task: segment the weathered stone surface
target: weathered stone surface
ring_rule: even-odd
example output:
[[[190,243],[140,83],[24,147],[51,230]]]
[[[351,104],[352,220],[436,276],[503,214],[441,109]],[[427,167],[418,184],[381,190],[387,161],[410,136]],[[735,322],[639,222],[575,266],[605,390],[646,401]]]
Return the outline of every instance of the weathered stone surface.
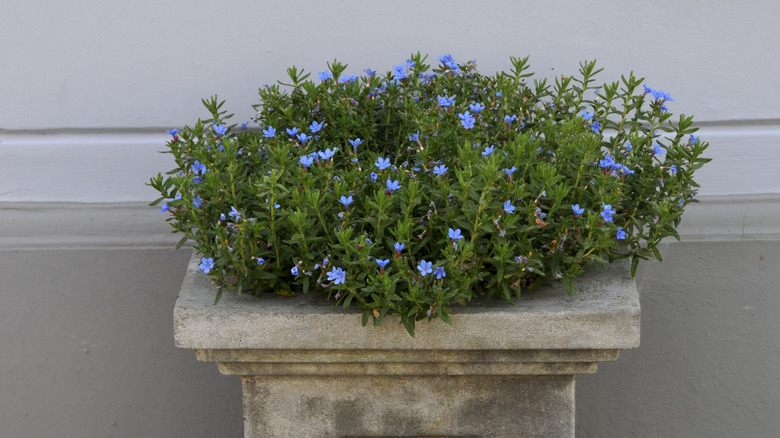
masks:
[[[244,391],[245,437],[423,437],[444,436],[513,437],[573,437],[575,375],[595,373],[599,362],[617,360],[619,350],[639,345],[639,307],[637,289],[625,265],[613,265],[604,271],[587,273],[579,282],[574,297],[568,297],[561,287],[551,286],[528,293],[513,306],[499,301],[453,310],[453,327],[440,322],[419,323],[415,339],[409,336],[398,322],[388,319],[381,327],[360,327],[360,311],[337,308],[316,295],[291,298],[224,295],[218,305],[212,304],[216,290],[203,275],[196,273],[199,258],[193,255],[174,313],[176,342],[178,347],[195,349],[199,360],[217,362],[222,373],[241,376]]]
[[[555,376],[510,376],[366,377],[325,377],[243,378],[245,426],[245,437],[395,437],[428,436],[529,437],[574,437],[574,377],[570,375]]]
[[[575,294],[570,298],[561,285],[556,284],[524,293],[515,306],[497,300],[487,303],[472,302],[468,307],[452,309],[452,327],[438,320],[417,322],[415,339],[409,336],[398,319],[388,317],[380,327],[361,327],[360,311],[353,309],[344,309],[315,294],[303,295],[292,298],[270,294],[260,297],[223,293],[220,303],[213,305],[216,291],[205,275],[196,273],[199,258],[193,255],[174,312],[176,346],[181,348],[198,349],[316,349],[327,348],[385,350],[409,349],[416,350],[565,349],[618,349],[635,348],[639,343],[639,303],[637,289],[626,264],[612,264],[607,269],[592,270],[577,280]]]

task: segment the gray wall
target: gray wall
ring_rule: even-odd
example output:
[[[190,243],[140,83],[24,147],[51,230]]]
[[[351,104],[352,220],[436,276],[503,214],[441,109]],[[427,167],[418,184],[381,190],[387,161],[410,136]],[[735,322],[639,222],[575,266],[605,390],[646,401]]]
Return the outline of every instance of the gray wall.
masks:
[[[670,110],[696,115],[714,161],[699,173],[702,201],[685,214],[682,243],[667,243],[665,264],[647,263],[638,275],[642,299],[642,345],[578,381],[578,437],[768,437],[780,430],[780,347],[776,314],[780,304],[780,228],[780,109],[771,93],[779,87],[780,58],[771,55],[780,44],[780,2],[756,0],[737,6],[727,1],[638,1],[542,2],[492,1],[476,9],[474,1],[206,1],[79,2],[71,0],[9,0],[0,19],[0,92],[0,436],[27,437],[65,436],[96,437],[241,436],[240,388],[237,379],[221,376],[214,365],[195,362],[194,354],[173,347],[171,311],[189,253],[171,250],[177,240],[155,209],[144,205],[156,196],[143,182],[172,166],[166,155],[157,154],[168,137],[164,131],[205,117],[199,99],[218,93],[240,122],[249,119],[258,87],[284,77],[285,68],[294,64],[316,74],[334,57],[350,64],[351,73],[367,67],[385,70],[419,49],[433,57],[450,52],[458,59],[476,58],[483,73],[507,68],[509,55],[530,55],[532,68],[545,78],[575,72],[580,60],[597,58],[605,70],[600,79],[610,82],[630,70],[675,97]]]

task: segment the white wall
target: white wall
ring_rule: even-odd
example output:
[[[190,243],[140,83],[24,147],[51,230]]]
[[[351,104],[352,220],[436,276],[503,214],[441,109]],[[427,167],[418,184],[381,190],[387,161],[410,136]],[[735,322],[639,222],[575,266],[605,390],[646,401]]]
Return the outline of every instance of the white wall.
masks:
[[[747,2],[738,8],[728,1],[642,1],[537,2],[493,1],[478,7],[471,1],[407,1],[383,2],[356,0],[333,2],[281,1],[48,1],[9,1],[0,20],[0,56],[7,68],[0,69],[0,163],[9,171],[0,173],[0,201],[142,201],[154,194],[139,184],[154,172],[171,166],[156,152],[165,142],[164,131],[205,117],[199,100],[217,93],[240,120],[249,120],[258,87],[285,78],[285,69],[293,64],[315,74],[334,58],[350,64],[355,74],[367,67],[384,70],[405,60],[411,52],[419,50],[435,58],[449,52],[459,59],[477,59],[482,72],[509,68],[508,56],[530,56],[533,69],[542,77],[574,73],[580,60],[597,59],[605,71],[600,78],[609,82],[632,70],[676,98],[669,108],[676,113],[694,114],[702,126],[701,135],[712,143],[708,154],[716,160],[700,172],[701,195],[780,193],[780,106],[772,96],[780,84],[776,74],[780,61],[773,49],[780,47],[780,3],[768,0]]]
[[[740,400],[761,397],[762,406],[728,424],[708,431],[758,436],[780,424],[760,421],[780,409],[780,400],[768,396],[754,382],[766,381],[776,394],[780,353],[770,335],[777,332],[772,312],[758,312],[751,325],[736,325],[726,341],[776,349],[754,356],[770,364],[734,375],[730,372],[751,361],[750,349],[719,354],[717,348],[702,349],[701,337],[717,324],[700,313],[713,308],[727,320],[731,306],[776,309],[775,292],[759,294],[754,301],[734,304],[733,296],[751,296],[777,284],[780,263],[773,245],[780,239],[780,105],[774,97],[780,87],[780,1],[754,0],[737,5],[725,0],[474,1],[5,0],[0,17],[0,258],[7,261],[0,272],[0,436],[9,423],[14,436],[41,436],[40,424],[71,424],[62,430],[79,436],[168,436],[182,425],[202,423],[200,430],[224,430],[225,407],[212,411],[207,400],[188,410],[177,410],[167,427],[161,416],[145,423],[149,404],[163,410],[180,403],[169,395],[177,386],[187,386],[203,379],[183,364],[184,356],[162,341],[171,335],[163,321],[155,326],[156,343],[152,347],[107,328],[121,320],[123,327],[132,327],[133,316],[144,315],[149,308],[169,309],[176,291],[144,294],[139,289],[169,288],[182,268],[181,252],[176,257],[165,256],[177,240],[153,208],[144,205],[157,196],[143,184],[153,175],[173,167],[168,156],[159,153],[168,137],[164,132],[205,116],[199,99],[218,93],[239,121],[250,119],[258,87],[285,77],[285,69],[293,64],[315,74],[336,57],[357,74],[365,67],[382,70],[406,60],[412,51],[430,54],[432,60],[445,52],[460,60],[475,58],[485,74],[509,67],[508,57],[530,55],[531,65],[540,77],[575,73],[581,60],[597,59],[608,82],[631,70],[672,95],[671,112],[696,115],[702,137],[711,143],[708,155],[715,159],[698,174],[702,203],[689,208],[681,233],[690,244],[670,244],[672,265],[649,265],[650,279],[643,284],[643,348],[583,382],[578,401],[592,407],[579,412],[589,419],[579,422],[582,436],[702,436],[698,429],[704,423],[683,421],[702,412],[680,406],[673,413],[667,399],[685,398],[708,412],[727,413],[740,406],[731,395],[738,391]],[[134,354],[135,363],[158,363],[160,356],[179,354],[179,360],[145,381],[143,389],[118,396],[107,390],[73,393],[72,388],[90,380],[81,370],[87,364],[106,388],[133,385],[133,378],[111,381],[111,370],[125,366],[113,361],[110,344],[119,342]],[[685,350],[725,365],[716,369],[719,386],[660,385],[664,375],[686,375],[707,365],[700,361],[688,363]],[[71,318],[84,318],[84,304],[98,298],[102,316],[78,325],[80,339],[72,342],[92,342],[91,356],[79,356],[54,336],[71,326]],[[36,384],[42,371],[61,369],[53,401]],[[237,390],[214,375],[205,387],[222,398]],[[656,409],[648,409],[640,403],[612,402],[610,397],[631,382],[619,401],[651,393],[652,398],[641,398]],[[107,285],[138,296],[143,306],[124,296],[117,300],[105,299]],[[663,329],[670,325],[697,335],[677,338]],[[691,294],[683,312],[677,312],[677,294]],[[752,276],[733,275],[760,264],[765,268]],[[187,381],[164,383],[179,369]],[[46,422],[28,421],[24,415],[37,412]],[[95,254],[111,257],[95,269]],[[117,427],[102,422],[106,418],[122,418]],[[709,262],[721,275],[706,275]],[[672,418],[674,427],[653,427]],[[90,418],[90,412],[98,405],[100,419]],[[50,351],[59,364],[46,364]],[[690,257],[702,257],[698,263],[685,265]],[[677,362],[669,362],[667,352],[675,352]],[[149,286],[149,278],[166,278]],[[765,258],[748,259],[756,251]],[[100,343],[88,340],[91,331]]]

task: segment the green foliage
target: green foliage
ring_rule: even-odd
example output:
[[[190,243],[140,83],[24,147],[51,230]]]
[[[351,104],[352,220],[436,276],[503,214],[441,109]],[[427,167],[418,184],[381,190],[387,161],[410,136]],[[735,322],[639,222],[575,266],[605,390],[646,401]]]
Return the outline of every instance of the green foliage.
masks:
[[[510,301],[523,290],[557,279],[573,294],[576,278],[589,264],[632,258],[634,270],[639,259],[662,258],[656,247],[663,237],[674,236],[685,206],[695,199],[694,171],[710,160],[701,157],[708,144],[693,136],[692,117],[681,115],[675,124],[666,107],[671,97],[643,86],[633,73],[616,82],[594,87],[595,62],[582,63],[578,76],[529,82],[527,58],[511,58],[511,72],[484,77],[471,62],[459,66],[447,55],[433,71],[418,54],[386,75],[344,76],[347,66],[334,61],[315,83],[295,67],[288,69],[289,83],[260,88],[255,130],[231,124],[217,97],[202,101],[211,116],[173,133],[167,145],[178,166],[165,176],[159,175],[148,184],[160,192],[169,223],[204,256],[203,269],[221,289],[258,294],[318,291],[344,306],[356,304],[363,310],[363,322],[380,323],[388,315],[399,316],[411,335],[418,320],[439,318],[450,324],[450,308],[478,297],[498,297]]]

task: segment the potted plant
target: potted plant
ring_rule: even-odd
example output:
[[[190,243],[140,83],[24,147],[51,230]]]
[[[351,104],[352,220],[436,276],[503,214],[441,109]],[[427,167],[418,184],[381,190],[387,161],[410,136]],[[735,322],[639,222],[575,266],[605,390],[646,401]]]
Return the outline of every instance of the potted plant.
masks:
[[[414,337],[421,320],[439,319],[458,327],[453,308],[494,297],[512,302],[538,286],[555,282],[571,296],[588,266],[629,258],[632,277],[640,259],[661,258],[657,244],[665,237],[674,236],[685,206],[695,201],[694,172],[709,160],[701,156],[708,144],[695,136],[691,116],[673,118],[667,107],[674,99],[630,74],[613,83],[595,86],[596,62],[582,62],[579,75],[531,82],[527,58],[511,58],[511,71],[488,76],[478,73],[474,61],[459,64],[449,55],[442,56],[433,70],[419,53],[383,75],[367,68],[361,76],[348,73],[347,66],[335,61],[314,80],[294,67],[288,69],[289,82],[262,87],[253,123],[233,124],[217,97],[202,101],[211,116],[181,130],[172,130],[168,148],[178,164],[166,177],[159,175],[149,182],[162,195],[157,201],[176,232],[184,234],[179,245],[192,240],[196,254],[191,270],[210,277],[216,302],[227,289],[242,294],[292,295],[315,292],[344,307],[355,306],[362,312],[362,325],[394,317]],[[304,343],[287,347],[276,344],[268,348],[312,350],[316,345]],[[407,335],[404,351],[423,348]],[[205,352],[202,359],[242,363],[235,358],[213,358]],[[207,341],[200,351],[227,350]],[[520,346],[501,341],[494,347],[502,351]],[[589,348],[575,342],[559,348],[566,350]],[[360,352],[370,348],[358,342]],[[380,343],[376,333],[367,336]]]

